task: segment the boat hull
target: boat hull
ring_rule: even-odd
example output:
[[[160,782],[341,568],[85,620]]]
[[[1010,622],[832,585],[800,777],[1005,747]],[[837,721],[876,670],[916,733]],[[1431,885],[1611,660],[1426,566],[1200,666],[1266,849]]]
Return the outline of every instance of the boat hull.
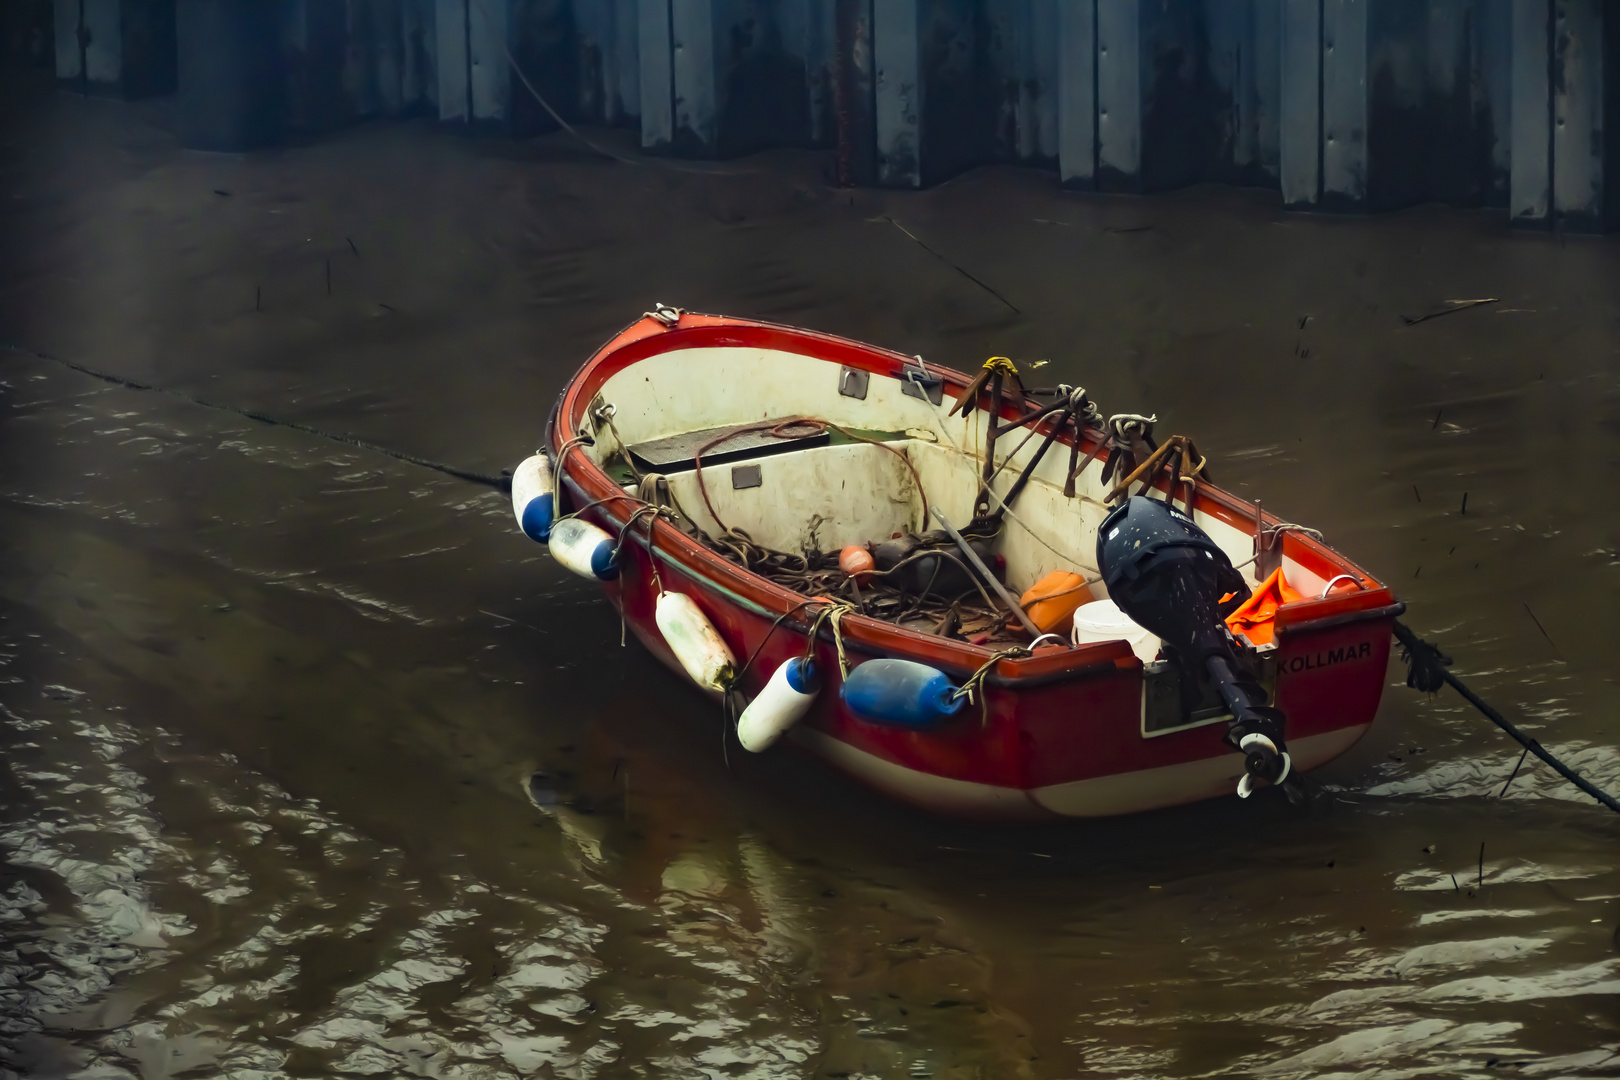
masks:
[[[824,678],[823,690],[786,740],[879,792],[937,814],[978,820],[1033,821],[1132,813],[1233,794],[1243,770],[1242,758],[1223,742],[1226,726],[1219,717],[1164,731],[1147,729],[1143,665],[1125,641],[1043,649],[1030,657],[1001,659],[991,665],[978,695],[955,715],[923,730],[871,724],[844,707],[835,630],[824,624],[809,647]],[[749,661],[736,688],[752,699],[782,662],[806,652],[811,601],[729,562],[665,521],[643,518],[626,526],[639,503],[583,454],[568,455],[566,432],[585,430],[588,405],[608,377],[679,341],[795,350],[834,363],[897,379],[908,357],[823,335],[738,320],[683,315],[676,327],[643,319],[589,360],[560,399],[546,441],[558,469],[560,514],[572,510],[621,539],[618,578],[603,588],[639,641],[683,678],[687,677],[657,629],[653,614],[660,588],[686,593],[709,618],[740,662]],[[1310,538],[1288,534],[1289,555],[1324,581],[1348,568],[1363,579],[1360,589],[1287,606],[1277,616],[1275,704],[1288,715],[1288,747],[1298,770],[1318,767],[1352,747],[1374,719],[1386,677],[1392,624],[1402,606],[1354,565]],[[849,665],[886,656],[928,664],[960,685],[990,658],[986,650],[851,615],[839,633]],[[1256,509],[1213,487],[1201,486],[1198,509],[1234,526],[1256,520]],[[947,391],[961,392],[966,377],[940,370]]]
[[[1232,795],[1243,772],[1243,760],[1222,741],[1226,725],[1217,721],[1163,734],[1143,734],[1143,665],[1122,642],[1085,667],[1071,667],[1045,679],[992,677],[978,700],[933,729],[905,730],[870,723],[844,707],[836,646],[825,628],[812,650],[825,683],[810,711],[786,736],[793,745],[876,791],[935,814],[971,820],[1008,822],[1115,816]],[[1277,702],[1289,715],[1289,749],[1298,770],[1317,768],[1348,750],[1369,728],[1385,682],[1393,614],[1373,607],[1346,624],[1284,635],[1278,650]],[[657,629],[653,615],[659,586],[689,595],[712,621],[740,661],[755,657],[738,686],[749,699],[760,691],[777,666],[804,652],[808,620],[757,607],[723,584],[690,573],[678,560],[629,536],[620,553],[620,576],[603,590],[641,644],[684,680],[691,681]],[[846,657],[852,665],[881,655],[940,665],[939,658],[916,651],[877,649],[846,635]],[[615,532],[613,518],[602,512],[597,523]],[[943,666],[959,682],[972,672]]]

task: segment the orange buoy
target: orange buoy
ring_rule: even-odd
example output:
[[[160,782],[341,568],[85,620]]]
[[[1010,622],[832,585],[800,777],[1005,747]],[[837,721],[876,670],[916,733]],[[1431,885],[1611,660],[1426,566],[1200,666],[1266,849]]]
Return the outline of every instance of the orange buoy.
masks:
[[[1054,571],[1041,579],[1021,596],[1020,605],[1042,634],[1051,633],[1067,635],[1071,627],[1075,609],[1094,599],[1083,577],[1075,572]]]
[[[863,584],[871,577],[875,564],[872,554],[865,547],[858,545],[849,545],[840,550],[839,561],[840,569],[854,578],[858,584]]]

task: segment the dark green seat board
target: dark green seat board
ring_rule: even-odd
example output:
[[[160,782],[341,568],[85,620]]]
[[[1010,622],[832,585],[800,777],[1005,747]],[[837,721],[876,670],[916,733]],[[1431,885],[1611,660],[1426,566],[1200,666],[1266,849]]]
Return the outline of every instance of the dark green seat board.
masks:
[[[726,425],[680,433],[631,445],[627,448],[639,469],[667,474],[692,470],[699,452],[703,454],[705,464],[720,464],[757,458],[827,444],[829,435],[824,430],[801,436],[773,434],[769,428],[758,427],[760,421]]]
[[[841,429],[829,427],[826,431],[801,438],[772,438],[766,432],[741,434],[735,441],[741,445],[734,447],[725,443],[703,456],[705,467],[751,460],[828,445],[851,445],[867,440],[883,442],[902,441],[912,438],[906,432],[853,428]],[[694,457],[681,455],[695,452],[735,424],[632,445],[629,449],[641,471],[672,475],[693,471]],[[636,482],[634,473],[622,454],[614,451],[603,465],[604,471],[622,486]]]
[[[885,442],[906,440],[914,438],[904,431],[887,431],[849,427],[842,430],[829,427],[830,445],[846,445],[868,440]],[[857,435],[861,438],[851,438]]]

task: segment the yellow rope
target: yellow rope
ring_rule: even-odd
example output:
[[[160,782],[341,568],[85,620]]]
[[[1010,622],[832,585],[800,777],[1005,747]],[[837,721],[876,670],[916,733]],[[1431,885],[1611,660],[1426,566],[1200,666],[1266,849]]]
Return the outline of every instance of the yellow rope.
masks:
[[[847,679],[849,672],[849,666],[845,652],[844,642],[841,631],[841,618],[854,609],[848,605],[840,605],[829,611],[828,622],[833,634],[840,670],[841,678]]]
[[[847,679],[849,675],[849,666],[846,655],[841,629],[841,620],[844,615],[855,610],[852,605],[839,601],[832,601],[816,613],[809,628],[805,655],[806,659],[813,659],[813,653],[821,626],[825,623],[831,627],[840,670],[841,677]]]
[[[1018,645],[1014,645],[996,652],[966,680],[953,696],[957,698],[965,698],[972,704],[977,692],[982,714],[981,721],[982,726],[988,726],[988,702],[987,695],[983,693],[983,683],[993,667],[1003,659],[1031,655],[1030,648]]]
[[[1015,364],[1010,358],[1003,356],[993,356],[985,361],[982,369],[993,372],[998,372],[1004,375],[1018,378],[1018,373]]]

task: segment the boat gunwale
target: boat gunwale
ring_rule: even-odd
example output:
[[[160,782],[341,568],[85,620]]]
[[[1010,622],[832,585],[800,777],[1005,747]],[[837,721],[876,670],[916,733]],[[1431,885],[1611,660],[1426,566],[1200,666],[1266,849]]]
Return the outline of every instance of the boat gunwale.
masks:
[[[631,515],[615,513],[613,502],[645,503],[627,493],[595,462],[582,453],[563,461],[558,421],[566,417],[570,431],[583,430],[587,405],[607,379],[641,361],[676,348],[737,347],[789,351],[827,363],[837,363],[896,379],[905,365],[918,364],[958,398],[971,380],[961,372],[874,345],[816,331],[755,320],[683,312],[672,326],[648,314],[631,322],[595,351],[568,380],[547,417],[544,441],[558,478],[575,505],[600,514],[618,535]],[[626,537],[703,586],[718,589],[763,617],[780,618],[805,605],[805,596],[747,570],[701,544],[668,522],[654,517],[647,534]],[[1283,537],[1286,553],[1320,575],[1322,569],[1355,575],[1363,589],[1284,605],[1276,617],[1280,635],[1291,639],[1337,623],[1342,616],[1377,618],[1398,602],[1388,587],[1331,546],[1307,534],[1289,530]],[[1000,660],[986,678],[993,686],[1029,690],[1052,682],[1141,668],[1141,662],[1124,641],[1109,641]],[[921,658],[937,667],[973,672],[995,653],[991,648],[932,636],[866,615],[852,614],[841,622],[845,644],[870,655]],[[1256,520],[1270,526],[1283,523],[1214,484],[1198,484],[1196,507],[1252,537]],[[1002,419],[1019,417],[1016,401],[1003,404]],[[806,633],[809,625],[784,617],[781,624]],[[821,638],[831,640],[831,629],[823,626]],[[1096,441],[1087,438],[1080,446],[1088,450]],[[1108,460],[1106,448],[1097,454],[1099,462]]]

